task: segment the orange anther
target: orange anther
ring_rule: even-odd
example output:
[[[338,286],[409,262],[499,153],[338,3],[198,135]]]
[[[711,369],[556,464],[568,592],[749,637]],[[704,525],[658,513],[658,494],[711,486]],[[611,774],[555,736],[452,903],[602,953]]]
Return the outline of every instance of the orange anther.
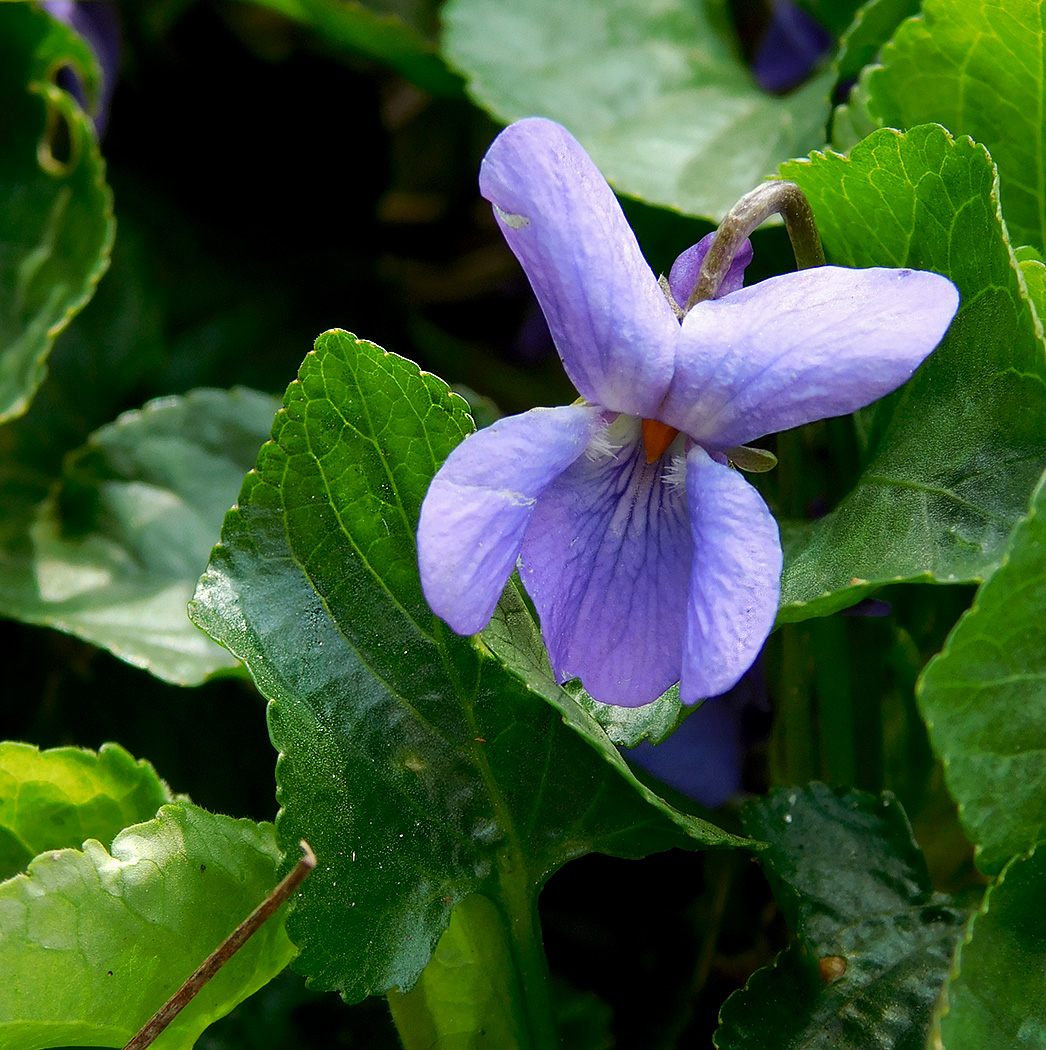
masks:
[[[647,455],[647,462],[652,464],[667,450],[680,431],[657,420],[643,418],[642,423],[642,433]]]

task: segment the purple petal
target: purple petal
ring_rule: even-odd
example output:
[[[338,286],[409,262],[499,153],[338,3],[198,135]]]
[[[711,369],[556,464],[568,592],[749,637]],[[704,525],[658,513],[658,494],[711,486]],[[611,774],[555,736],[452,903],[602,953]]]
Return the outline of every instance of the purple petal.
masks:
[[[636,707],[653,701],[679,679],[692,549],[684,484],[665,478],[667,459],[647,464],[637,419],[621,416],[600,437],[616,438],[621,448],[579,458],[541,497],[525,540],[520,561],[520,575],[537,608],[550,660],[560,682],[578,676],[591,696],[602,702]]]
[[[603,414],[596,407],[568,406],[551,409],[539,409],[503,419],[472,435],[454,449],[433,480],[422,506],[418,529],[418,557],[422,587],[429,606],[459,634],[473,634],[487,625],[518,556],[539,495],[584,451],[593,435],[604,426]]]
[[[693,446],[687,457],[686,486],[694,551],[679,698],[687,705],[725,692],[734,686],[755,660],[774,623],[779,602],[782,555],[778,527],[758,492],[736,471],[713,460],[700,446]]]
[[[116,5],[109,0],[45,0],[41,5],[53,18],[68,25],[83,37],[94,52],[102,71],[100,94],[93,117],[99,137],[103,135],[108,121],[110,106],[119,68],[122,36],[119,14]],[[87,108],[87,101],[78,77],[69,70],[61,70],[60,75],[61,85],[72,93],[82,107]]]
[[[777,0],[772,6],[771,19],[752,62],[752,74],[761,88],[769,93],[784,93],[801,84],[831,49],[833,44],[832,35],[804,9],[789,0]]]
[[[684,432],[709,449],[723,449],[748,443],[760,436],[824,418],[849,413],[885,395],[904,383],[942,338],[958,306],[958,292],[948,279],[933,273],[903,269],[852,269],[820,267],[779,276],[740,290],[724,298],[700,303],[687,314],[682,325],[683,338],[672,384],[657,419]]]
[[[586,401],[635,416],[651,416],[668,388],[679,326],[646,261],[610,187],[577,141],[562,126],[541,118],[530,118],[511,125],[498,136],[483,161],[480,176],[480,191],[493,205],[500,228],[531,282],[569,377]]]
[[[718,697],[704,704],[684,721],[674,734],[656,746],[644,741],[631,751],[625,753],[626,757],[676,790],[709,808],[719,807],[740,789],[741,781],[742,753],[741,726],[742,707],[730,703],[728,697]]]
[[[705,236],[696,244],[679,255],[673,264],[669,277],[670,290],[677,304],[684,308],[697,281],[701,265],[715,235],[714,232]],[[746,238],[733,260],[716,297],[720,298],[740,289],[743,285],[745,269],[752,259],[753,253],[751,242]]]

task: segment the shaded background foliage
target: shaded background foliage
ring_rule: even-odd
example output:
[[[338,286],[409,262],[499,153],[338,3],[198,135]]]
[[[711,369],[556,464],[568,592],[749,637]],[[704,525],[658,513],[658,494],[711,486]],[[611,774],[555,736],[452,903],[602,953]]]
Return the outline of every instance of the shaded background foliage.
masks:
[[[481,417],[573,399],[528,288],[475,189],[478,163],[499,125],[468,99],[461,80],[435,58],[436,6],[422,1],[387,7],[409,28],[392,63],[369,60],[366,46],[345,47],[336,17],[314,34],[289,9],[320,19],[331,5],[154,0],[121,6],[125,55],[103,146],[119,224],[113,263],[91,303],[57,342],[49,361],[49,378],[15,439],[39,469],[27,487],[26,517],[66,470],[58,495],[69,526],[77,514],[76,463],[65,458],[96,429],[153,397],[241,385],[281,394],[320,331],[346,327],[460,385]],[[638,862],[587,856],[556,873],[541,897],[546,943],[565,1004],[592,1033],[608,1027],[619,1046],[707,1045],[723,1000],[787,943],[786,926],[758,869],[743,855],[668,852]],[[762,709],[750,727],[743,787],[751,791],[816,779],[875,792],[890,788],[906,806],[936,889],[962,890],[978,877],[913,697],[917,676],[971,600],[971,587],[886,589],[889,617],[835,616],[785,624],[771,639],[764,658],[775,722]],[[266,732],[263,699],[236,669],[189,690],[171,685],[69,635],[4,620],[0,640],[7,657],[0,732],[4,738],[96,748],[109,739],[150,760],[171,787],[209,810],[262,820],[274,819],[273,751]],[[351,1009],[287,972],[203,1035],[200,1047],[397,1046],[384,1003],[373,999]],[[781,461],[803,459],[803,473],[781,471],[759,481],[776,510],[795,523],[819,518],[851,491],[867,453],[847,424],[830,421],[781,438]],[[628,198],[623,203],[655,272],[711,228],[710,223]],[[708,18],[751,60],[769,5],[711,3]],[[786,239],[778,227],[759,231],[750,281],[792,267]],[[875,48],[912,9],[910,3],[869,5],[879,19]],[[807,4],[835,34],[846,28],[856,4]],[[901,123],[882,96],[864,120]],[[740,832],[740,814],[730,808],[717,816],[724,827]],[[101,345],[107,360],[86,367],[85,347]],[[920,907],[929,899],[929,878],[919,873]],[[814,107],[828,118],[827,94]],[[1015,872],[1008,892],[1024,892]]]

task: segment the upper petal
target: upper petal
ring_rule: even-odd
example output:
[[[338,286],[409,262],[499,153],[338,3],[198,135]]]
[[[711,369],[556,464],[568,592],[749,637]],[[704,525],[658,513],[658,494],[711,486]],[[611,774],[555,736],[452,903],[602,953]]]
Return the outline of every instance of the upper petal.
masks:
[[[547,486],[583,452],[592,436],[606,425],[599,409],[588,406],[568,406],[551,409],[539,409],[504,419],[468,437],[454,449],[433,480],[423,502],[418,527],[418,557],[422,588],[430,608],[460,634],[473,634],[487,625],[514,566],[537,500]]]
[[[579,392],[589,401],[629,415],[650,416],[668,389],[679,326],[646,261],[610,187],[578,142],[560,125],[542,118],[530,118],[511,125],[498,136],[485,157],[479,174],[482,195],[492,202],[500,228],[527,275],[542,308],[566,370]]]
[[[551,662],[560,682],[577,676],[595,700],[625,706],[639,706],[654,700],[679,678],[692,548],[684,488],[675,481],[665,481],[665,461],[647,464],[636,418],[619,417],[604,434],[617,439],[620,447],[612,451],[600,435],[603,448],[578,459],[541,496],[521,551],[520,575],[537,608]]]
[[[934,273],[901,269],[849,269],[823,266],[769,279],[720,299],[699,303],[685,316],[674,378],[658,418],[710,448],[723,449],[744,444],[765,434],[857,410],[900,386],[941,340],[957,308],[958,292],[949,280]]]
[[[688,704],[723,693],[733,687],[754,662],[774,623],[779,601],[782,558],[778,526],[758,492],[736,471],[713,460],[700,446],[694,446],[687,456],[686,485],[694,550],[680,688],[681,701]]]

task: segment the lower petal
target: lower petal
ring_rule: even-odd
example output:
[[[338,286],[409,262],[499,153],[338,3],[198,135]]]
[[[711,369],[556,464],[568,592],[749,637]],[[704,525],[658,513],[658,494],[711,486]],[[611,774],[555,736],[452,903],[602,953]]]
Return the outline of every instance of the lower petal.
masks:
[[[779,601],[782,554],[777,524],[757,491],[738,472],[713,460],[701,447],[695,445],[687,457],[686,486],[694,551],[680,689],[681,700],[688,704],[724,693],[738,681],[755,660],[775,621]]]
[[[539,409],[503,419],[472,435],[456,447],[435,476],[423,502],[418,527],[418,553],[421,582],[428,605],[459,634],[473,634],[487,625],[518,557],[523,539],[541,493],[584,451],[592,437],[605,426],[603,410],[590,406],[569,406],[551,409]]]
[[[616,449],[601,438],[601,448],[577,460],[546,491],[539,501],[522,549],[519,573],[538,610],[551,662],[560,682],[577,676],[595,700],[623,706],[639,706],[653,701],[679,679],[692,551],[684,485],[677,476],[665,477],[669,456],[648,465],[637,419],[621,416],[604,434],[618,438]]]

